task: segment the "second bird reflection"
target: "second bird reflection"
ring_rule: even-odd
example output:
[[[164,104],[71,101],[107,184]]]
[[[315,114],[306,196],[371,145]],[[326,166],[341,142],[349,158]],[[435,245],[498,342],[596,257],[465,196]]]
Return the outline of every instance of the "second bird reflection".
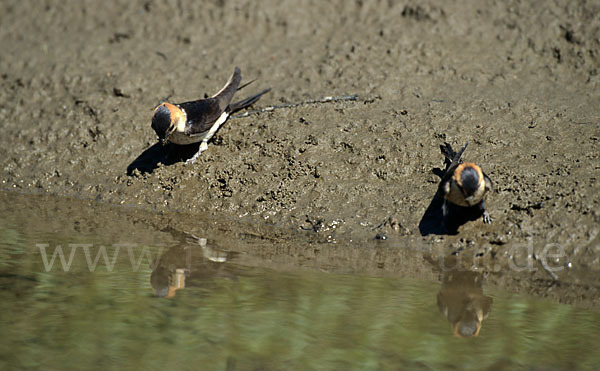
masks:
[[[202,286],[211,281],[221,278],[236,280],[236,275],[225,263],[232,258],[233,253],[207,246],[207,240],[188,234],[188,243],[172,247],[152,263],[152,271],[150,280],[154,295],[158,297],[171,298],[175,296],[176,291],[187,287]]]
[[[481,328],[483,320],[487,318],[491,310],[493,299],[483,294],[483,277],[482,273],[463,269],[454,265],[449,265],[455,261],[454,256],[444,259],[445,266],[452,266],[455,268],[449,270],[443,269],[442,280],[442,285],[437,297],[437,303],[441,312],[452,325],[453,334],[458,337],[478,337]]]

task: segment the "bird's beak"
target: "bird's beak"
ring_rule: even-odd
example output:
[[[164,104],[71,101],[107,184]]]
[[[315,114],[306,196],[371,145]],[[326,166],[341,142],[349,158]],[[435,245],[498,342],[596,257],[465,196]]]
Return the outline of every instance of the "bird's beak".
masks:
[[[164,138],[161,139],[162,144],[165,145],[168,143],[169,139],[170,136],[174,133],[175,129],[175,127],[174,126],[169,129],[169,130],[166,134]]]

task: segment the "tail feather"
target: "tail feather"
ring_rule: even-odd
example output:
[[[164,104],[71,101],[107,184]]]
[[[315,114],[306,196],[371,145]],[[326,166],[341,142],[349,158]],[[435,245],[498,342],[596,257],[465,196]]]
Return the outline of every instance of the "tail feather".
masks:
[[[466,142],[464,146],[456,153],[452,161],[455,162],[459,163],[462,162],[462,158],[461,160],[462,155],[466,149],[469,143],[470,142]]]
[[[450,144],[446,143],[440,146],[441,151],[445,158],[445,162],[446,168],[445,173],[447,174],[454,170],[462,161],[461,157],[469,143],[468,141],[457,153],[452,148]]]
[[[250,106],[259,100],[261,96],[272,90],[269,88],[259,92],[259,93],[237,102],[231,103],[228,108],[228,110],[230,114],[248,107]]]
[[[257,80],[255,79],[254,79],[250,81],[241,85],[237,88],[238,91],[241,90],[247,86],[251,84]]]
[[[221,110],[225,110],[231,101],[239,86],[241,81],[241,72],[239,67],[235,67],[234,71],[225,85],[219,92],[212,96],[212,98],[216,98],[218,103]]]
[[[456,154],[452,147],[449,143],[445,143],[442,145],[440,145],[441,152],[444,156],[446,161],[451,162],[455,155]]]

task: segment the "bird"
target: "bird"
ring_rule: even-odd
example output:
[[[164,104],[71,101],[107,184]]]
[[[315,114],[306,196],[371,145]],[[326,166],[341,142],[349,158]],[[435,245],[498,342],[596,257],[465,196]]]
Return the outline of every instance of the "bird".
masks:
[[[172,247],[151,263],[150,267],[152,271],[150,277],[150,283],[155,297],[174,298],[176,291],[192,286],[199,286],[219,278],[238,279],[231,268],[225,264],[234,254],[209,245],[206,238],[200,238],[192,234],[168,228],[164,230],[171,233],[175,239],[180,239],[180,244]]]
[[[191,158],[187,160],[186,164],[193,163],[208,147],[208,143],[222,124],[229,118],[231,114],[252,105],[271,89],[269,88],[240,101],[231,103],[236,92],[253,81],[240,87],[241,79],[241,70],[236,66],[233,73],[223,88],[213,96],[202,99],[175,104],[164,102],[155,107],[152,118],[152,127],[160,140],[164,145],[170,142],[179,145],[184,145],[201,142],[197,153]]]
[[[452,326],[453,334],[457,337],[477,337],[480,331],[483,321],[488,317],[494,300],[490,297],[483,294],[483,276],[481,272],[476,272],[468,270],[456,269],[444,271],[442,278],[442,285],[437,297],[437,302],[439,310],[448,320]],[[445,260],[444,264],[449,263]]]
[[[484,223],[490,224],[492,219],[489,213],[485,208],[485,204],[484,197],[488,192],[492,192],[494,188],[493,183],[480,167],[474,163],[470,162],[463,162],[461,157],[469,143],[468,141],[458,152],[454,152],[450,144],[446,143],[440,146],[442,154],[445,156],[446,170],[439,185],[438,191],[444,200],[442,207],[443,220],[445,224],[448,214],[448,203],[471,209],[475,209],[480,212]]]

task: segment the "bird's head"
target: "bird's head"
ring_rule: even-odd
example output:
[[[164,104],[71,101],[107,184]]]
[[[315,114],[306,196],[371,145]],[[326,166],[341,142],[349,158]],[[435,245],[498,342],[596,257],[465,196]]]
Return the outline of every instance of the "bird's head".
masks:
[[[482,183],[484,178],[483,173],[480,167],[476,164],[467,162],[468,163],[463,163],[458,166],[454,174],[454,179],[460,188],[464,195],[466,200],[469,201],[482,186]]]
[[[465,338],[466,337],[477,337],[480,331],[481,327],[481,319],[477,318],[477,313],[470,313],[471,315],[461,319],[453,325],[453,334],[457,337]]]
[[[168,141],[169,137],[179,128],[183,130],[186,121],[185,112],[177,106],[169,103],[162,103],[155,108],[152,119],[152,127],[158,136],[160,141],[165,145]]]

